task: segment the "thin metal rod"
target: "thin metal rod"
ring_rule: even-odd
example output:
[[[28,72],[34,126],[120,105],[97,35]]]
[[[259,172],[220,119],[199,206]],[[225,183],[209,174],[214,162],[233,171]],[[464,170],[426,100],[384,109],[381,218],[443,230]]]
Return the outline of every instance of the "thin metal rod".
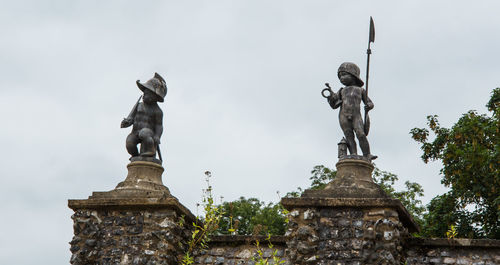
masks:
[[[369,41],[368,45],[367,54],[367,60],[366,77],[366,83],[365,87],[366,91],[366,96],[368,96],[368,89],[369,77],[369,73],[370,59],[371,51],[370,46],[371,42]]]

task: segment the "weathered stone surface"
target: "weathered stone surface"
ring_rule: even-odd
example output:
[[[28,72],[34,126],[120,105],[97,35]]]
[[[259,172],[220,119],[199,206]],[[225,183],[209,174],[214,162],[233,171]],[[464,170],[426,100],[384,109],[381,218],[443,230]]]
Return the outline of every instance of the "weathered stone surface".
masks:
[[[499,264],[500,260],[500,246],[500,240],[490,240],[484,239],[480,240],[462,239],[440,239],[418,238],[413,238],[406,241],[406,264],[410,265],[431,264],[455,264],[459,265],[490,264]],[[495,257],[495,254],[498,258],[498,261]]]
[[[439,253],[439,247],[447,247],[451,248],[462,247],[485,248],[490,248],[494,249],[496,248],[500,249],[500,240],[488,239],[470,239],[460,238],[456,239],[434,238],[412,238],[408,240],[408,244],[415,246],[420,246],[437,247],[434,249],[432,249],[425,253],[428,256],[437,256]],[[441,254],[447,255],[448,252],[445,248]]]
[[[137,161],[127,164],[128,174],[125,180],[118,184],[115,190],[132,189],[146,190],[157,191],[161,191],[169,193],[168,188],[163,185],[161,176],[164,170],[162,166],[158,164],[153,162],[141,161]]]
[[[418,231],[418,227],[406,210],[399,201],[389,198],[378,185],[373,182],[371,175],[374,167],[369,161],[350,159],[343,159],[337,165],[337,174],[335,180],[330,183],[322,190],[308,190],[299,198],[284,198],[281,202],[283,206],[291,212],[300,212],[290,216],[287,250],[290,254],[290,261],[294,264],[307,264],[313,262],[317,264],[329,264],[333,262],[341,264],[347,264],[354,261],[363,264],[400,264],[404,258],[403,245],[409,231]]]
[[[274,245],[272,249],[268,247],[267,237],[262,236],[223,235],[225,236],[212,236],[210,243],[210,248],[206,251],[195,253],[195,264],[221,264],[226,265],[249,264],[254,264],[257,262],[253,259],[258,257],[257,250],[255,243],[259,241],[262,253],[262,258],[272,260],[273,255],[283,261],[285,265],[291,265],[291,264],[285,254],[286,243],[285,245],[286,238],[282,236],[271,236],[271,243]]]
[[[354,261],[363,264],[399,264],[404,256],[403,249],[403,240],[408,234],[407,230],[396,216],[391,215],[391,208],[383,208],[384,203],[371,208],[365,207],[349,207],[344,203],[338,207],[331,207],[340,201],[333,201],[323,198],[314,202],[322,202],[321,208],[311,205],[305,208],[302,202],[292,204],[302,206],[292,209],[300,213],[294,216],[290,215],[290,225],[296,224],[289,234],[287,244],[287,250],[290,260],[293,264],[309,264],[314,260],[316,264],[328,264],[333,261],[347,264]],[[305,212],[320,212],[313,218],[304,218]],[[296,200],[309,200],[312,198],[300,198]]]
[[[288,210],[292,212],[297,210],[300,208],[315,208],[319,209],[320,215],[326,217],[338,217],[344,213],[335,210],[331,211],[325,211],[329,208],[335,209],[340,208],[349,208],[353,211],[357,211],[359,213],[366,211],[362,209],[372,209],[366,213],[371,216],[377,216],[381,215],[389,218],[399,218],[404,225],[411,232],[415,232],[419,231],[419,227],[401,203],[401,202],[395,199],[384,199],[380,198],[376,199],[362,198],[314,198],[283,198],[281,201],[282,205]],[[360,217],[353,219],[355,221],[361,221]]]
[[[282,258],[287,265],[294,264],[398,264],[397,257],[389,250],[402,251],[406,264],[481,264],[486,265],[499,264],[500,260],[500,246],[500,240],[468,240],[468,244],[461,239],[450,240],[446,239],[408,239],[403,246],[395,244],[393,240],[371,240],[364,238],[338,239],[337,237],[320,237],[317,248],[301,262],[292,263],[292,259],[296,260],[300,253],[291,251],[291,247],[286,247],[285,242],[289,244],[291,240],[281,236],[272,236],[271,240],[278,257]],[[268,257],[272,250],[265,245],[265,236],[239,236],[229,235],[227,236],[213,236],[207,251],[196,252],[195,264],[224,264],[228,265],[241,264],[256,264],[252,259],[256,255],[255,240],[260,240],[264,256]],[[335,216],[340,212],[339,218],[345,216],[355,217],[359,216],[358,210],[353,211],[345,210],[335,210],[324,214]],[[294,241],[298,245],[302,242],[300,247],[306,249],[314,247],[308,244],[308,237]],[[369,249],[373,250],[377,249],[377,255],[370,255]],[[369,226],[373,226],[377,222],[365,221]],[[384,211],[378,211],[381,217],[385,215]],[[307,235],[311,232],[303,227],[301,231],[307,231]],[[328,225],[323,230],[331,230]],[[334,221],[325,223],[331,225]],[[327,234],[335,234],[334,231]]]
[[[74,222],[74,239],[70,242],[73,255],[70,262],[74,264],[177,264],[177,256],[183,252],[183,245],[186,240],[186,228],[177,225],[166,228],[159,225],[164,219],[155,217],[150,211],[175,211],[171,209],[140,209],[137,205],[132,209],[125,209],[113,210],[106,208],[96,210],[78,208],[72,217]],[[172,220],[172,222],[179,224],[179,216]],[[101,221],[106,218],[106,222]]]

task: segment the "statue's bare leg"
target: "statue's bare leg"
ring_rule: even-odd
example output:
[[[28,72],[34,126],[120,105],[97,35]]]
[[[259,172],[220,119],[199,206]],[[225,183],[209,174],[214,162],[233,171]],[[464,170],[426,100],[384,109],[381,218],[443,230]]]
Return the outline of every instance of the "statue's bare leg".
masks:
[[[140,155],[139,154],[137,146],[137,145],[139,142],[139,140],[136,133],[132,133],[128,135],[126,139],[126,148],[128,152],[132,157]]]
[[[364,156],[372,160],[377,158],[377,156],[372,155],[370,151],[370,147],[366,135],[364,131],[363,122],[361,118],[362,117],[359,117],[355,119],[354,126],[354,131],[358,140],[361,149]]]
[[[155,144],[153,139],[154,133],[151,129],[147,128],[144,128],[139,131],[139,138],[141,141],[141,150],[140,155],[143,156],[155,156],[156,152]]]
[[[344,133],[347,143],[350,155],[357,155],[357,148],[356,143],[354,138],[354,134],[353,130],[352,121],[343,115],[340,115],[339,119],[340,125]]]
[[[365,134],[363,133],[365,132],[359,132],[359,128],[354,131],[356,132],[356,136],[358,140],[360,147],[364,156],[367,156],[369,153],[370,155],[370,150],[369,143]]]

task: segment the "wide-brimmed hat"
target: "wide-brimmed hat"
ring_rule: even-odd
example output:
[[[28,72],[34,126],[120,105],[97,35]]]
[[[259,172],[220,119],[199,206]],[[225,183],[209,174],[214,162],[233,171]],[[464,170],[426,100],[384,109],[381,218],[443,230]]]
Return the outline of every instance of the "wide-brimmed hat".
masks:
[[[155,73],[154,77],[150,79],[146,82],[141,84],[140,80],[137,80],[136,83],[139,88],[143,92],[145,88],[153,92],[157,95],[158,95],[160,99],[158,100],[163,103],[165,97],[167,93],[167,88],[165,80],[157,73]]]

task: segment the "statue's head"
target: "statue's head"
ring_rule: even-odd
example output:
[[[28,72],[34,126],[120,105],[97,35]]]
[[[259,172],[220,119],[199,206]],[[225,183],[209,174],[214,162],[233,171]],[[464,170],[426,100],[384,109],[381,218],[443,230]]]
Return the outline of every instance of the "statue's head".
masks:
[[[167,93],[167,88],[165,80],[157,73],[155,73],[154,77],[144,83],[141,83],[138,79],[136,82],[137,85],[141,91],[145,91],[146,89],[155,93],[158,97],[158,101],[163,102],[165,97]]]
[[[354,77],[356,84],[360,87],[364,86],[364,82],[360,79],[359,74],[360,76],[360,71],[359,67],[355,64],[350,62],[343,62],[338,69],[338,76],[340,79],[340,73],[347,73]]]

